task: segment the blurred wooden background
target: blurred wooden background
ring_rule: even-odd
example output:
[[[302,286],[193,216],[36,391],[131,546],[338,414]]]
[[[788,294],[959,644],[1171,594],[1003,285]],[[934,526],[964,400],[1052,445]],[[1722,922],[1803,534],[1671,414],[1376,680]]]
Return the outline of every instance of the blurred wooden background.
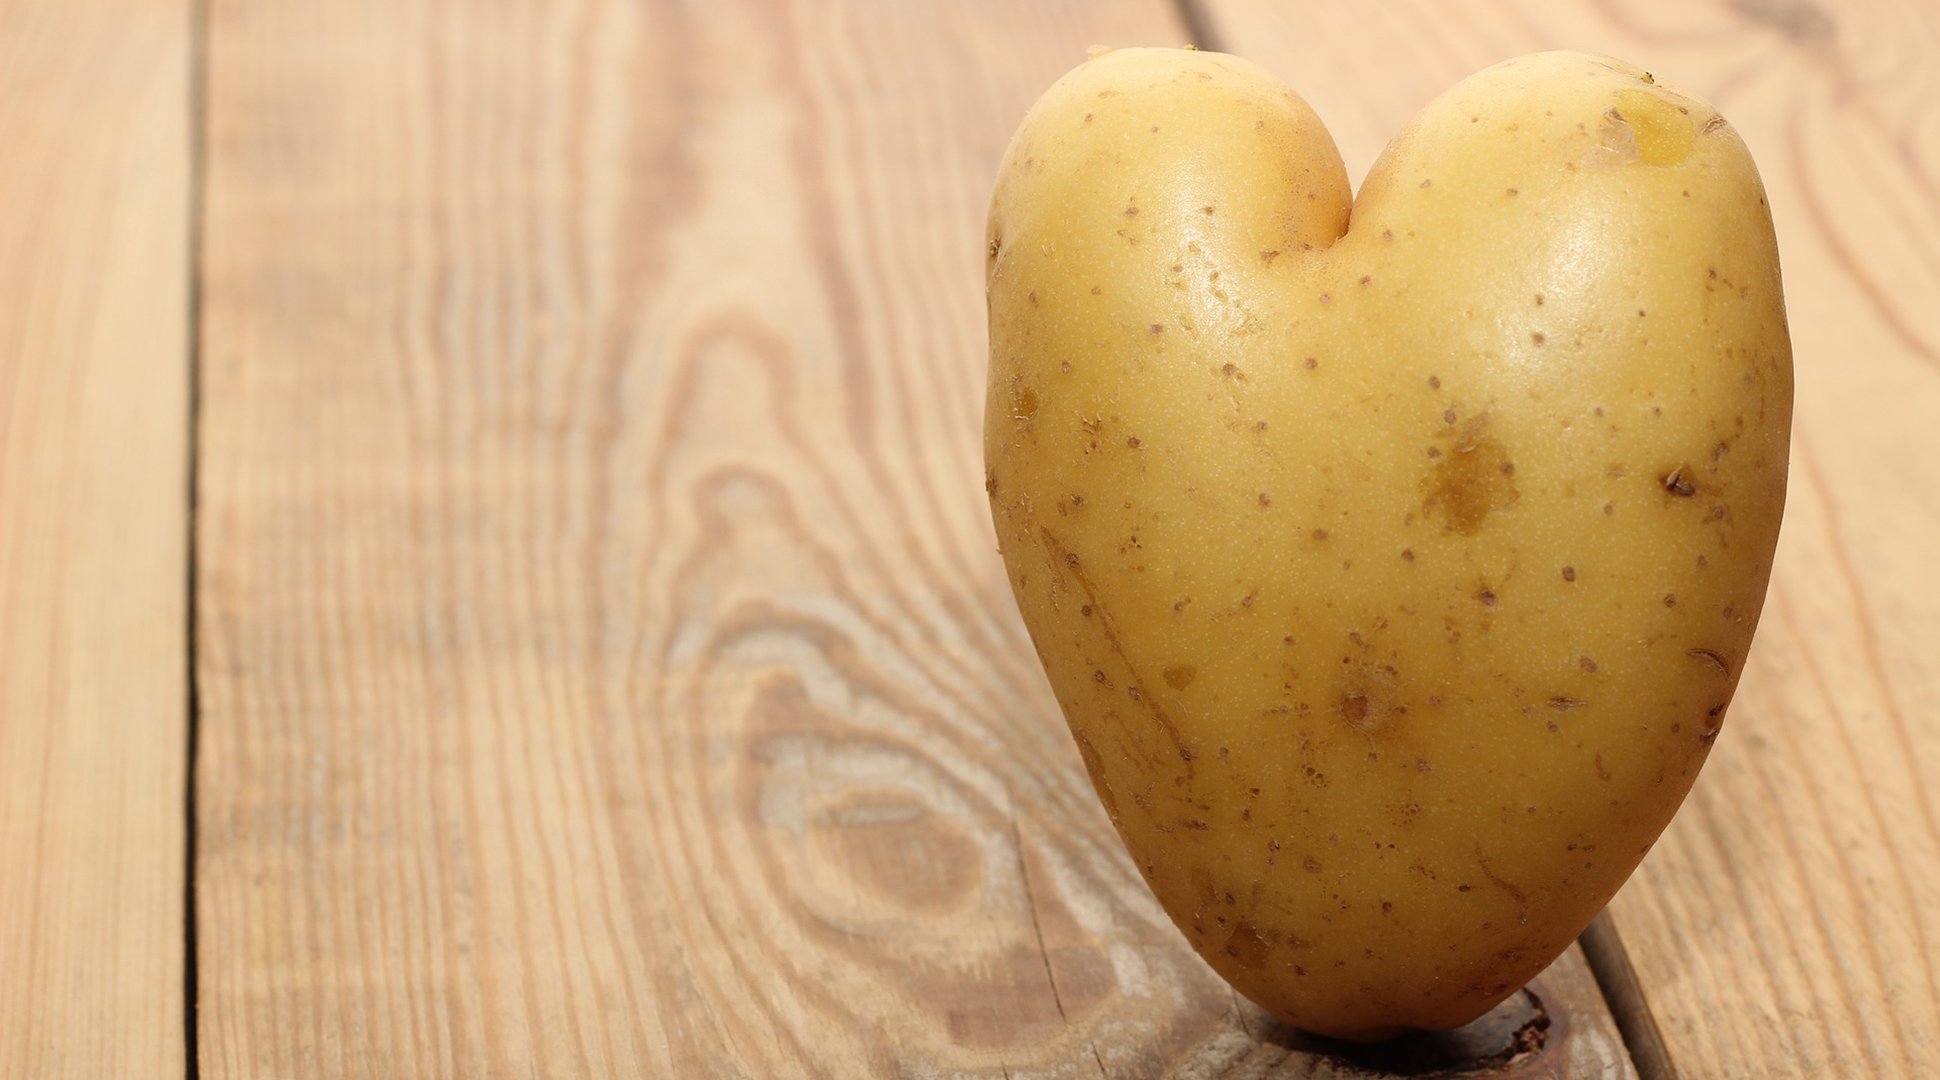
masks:
[[[1355,5],[1227,0],[716,0],[0,0],[0,1077],[1315,1077],[1376,1074],[1727,1078],[1940,1076],[1940,332],[1940,8],[1913,0],[1533,0]],[[1504,1061],[1531,1019],[1524,998],[1463,1037],[1362,1055],[1302,1038],[1235,998],[1186,948],[1125,859],[1089,789],[1008,596],[981,495],[982,215],[1000,152],[1025,107],[1090,46],[1191,40],[1254,58],[1288,79],[1329,122],[1357,179],[1391,132],[1438,91],[1499,58],[1555,46],[1615,53],[1698,88],[1730,116],[1764,170],[1783,252],[1799,389],[1791,500],[1767,616],[1726,731],[1687,806],[1591,937],[1596,979],[1574,949],[1536,988],[1551,1021],[1543,1050]]]

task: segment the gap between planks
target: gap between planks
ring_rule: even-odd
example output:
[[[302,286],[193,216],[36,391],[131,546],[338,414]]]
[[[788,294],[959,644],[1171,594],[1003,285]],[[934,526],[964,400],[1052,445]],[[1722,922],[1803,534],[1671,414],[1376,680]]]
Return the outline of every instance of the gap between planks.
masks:
[[[198,974],[196,884],[198,837],[196,772],[199,746],[200,693],[197,626],[199,599],[197,528],[200,484],[202,396],[201,392],[204,211],[206,203],[209,28],[209,0],[189,0],[188,114],[187,253],[187,387],[185,567],[187,594],[184,656],[186,693],[186,781],[184,786],[183,1011],[185,1073],[187,1080],[199,1079]]]

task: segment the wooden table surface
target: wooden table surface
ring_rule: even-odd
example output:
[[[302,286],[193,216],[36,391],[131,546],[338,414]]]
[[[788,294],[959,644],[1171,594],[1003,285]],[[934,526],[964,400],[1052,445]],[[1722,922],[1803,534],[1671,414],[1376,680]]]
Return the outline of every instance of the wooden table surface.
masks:
[[[1940,8],[1913,0],[1520,0],[1352,5],[1231,0],[713,0],[0,0],[0,1077],[1316,1077],[1940,1077],[1940,178]],[[1461,1036],[1362,1053],[1304,1038],[1237,998],[1195,958],[1141,884],[1093,797],[1008,593],[981,493],[982,221],[999,154],[1025,106],[1091,44],[1178,44],[1190,39],[1257,59],[1292,82],[1328,121],[1356,178],[1406,117],[1458,78],[1506,56],[1558,46],[1616,53],[1698,88],[1729,114],[1764,170],[1783,254],[1799,386],[1791,494],[1768,610],[1725,733],[1684,810],[1589,936],[1503,1012]]]

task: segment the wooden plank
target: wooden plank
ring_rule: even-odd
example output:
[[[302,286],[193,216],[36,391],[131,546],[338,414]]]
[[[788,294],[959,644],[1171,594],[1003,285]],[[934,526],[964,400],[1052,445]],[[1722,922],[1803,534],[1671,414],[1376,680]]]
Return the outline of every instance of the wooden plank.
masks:
[[[982,224],[995,165],[1018,116],[1093,41],[1180,41],[1168,4],[767,4],[215,2],[212,17],[199,590],[202,759],[198,776],[200,1057],[209,1076],[1100,1076],[1344,1074],[1366,1062],[1273,1025],[1198,962],[1150,896],[1096,802],[1012,605],[981,495]],[[1536,990],[1557,1034],[1522,1076],[1630,1076],[1575,955]],[[1446,1062],[1512,1047],[1530,1021],[1521,998]]]
[[[1545,48],[1596,48],[1667,73],[1718,103],[1752,148],[1768,186],[1784,260],[1798,387],[1791,493],[1770,601],[1727,730],[1684,810],[1609,912],[1634,974],[1641,1029],[1654,1028],[1668,1060],[1639,1062],[1682,1077],[1940,1076],[1940,821],[1932,791],[1940,786],[1940,579],[1931,551],[1940,520],[1940,340],[1930,318],[1940,294],[1940,148],[1929,109],[1940,26],[1909,5],[1743,2],[1680,5],[1530,1],[1454,7],[1421,1],[1360,8],[1205,0],[1220,37],[1290,79],[1332,124],[1356,178],[1411,112],[1460,77],[1504,57]]]
[[[0,435],[0,1078],[181,1075],[185,1067],[184,972],[186,851],[189,346],[190,11],[181,0],[139,0],[110,7],[44,1],[0,4]]]

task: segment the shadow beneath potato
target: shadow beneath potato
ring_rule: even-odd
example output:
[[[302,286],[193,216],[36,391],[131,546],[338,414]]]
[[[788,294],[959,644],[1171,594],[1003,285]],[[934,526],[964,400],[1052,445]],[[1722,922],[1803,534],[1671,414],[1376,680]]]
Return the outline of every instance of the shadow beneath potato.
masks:
[[[1314,1078],[1386,1076],[1441,1080],[1476,1077],[1513,1078],[1520,1080],[1570,1076],[1569,1057],[1560,1044],[1567,1038],[1567,1025],[1561,1013],[1553,1015],[1545,1003],[1546,989],[1540,977],[1474,1022],[1448,1032],[1416,1032],[1380,1043],[1360,1044],[1309,1034],[1261,1012],[1250,1011],[1249,1024],[1256,1041],[1285,1050],[1290,1057],[1268,1076],[1294,1075]]]

